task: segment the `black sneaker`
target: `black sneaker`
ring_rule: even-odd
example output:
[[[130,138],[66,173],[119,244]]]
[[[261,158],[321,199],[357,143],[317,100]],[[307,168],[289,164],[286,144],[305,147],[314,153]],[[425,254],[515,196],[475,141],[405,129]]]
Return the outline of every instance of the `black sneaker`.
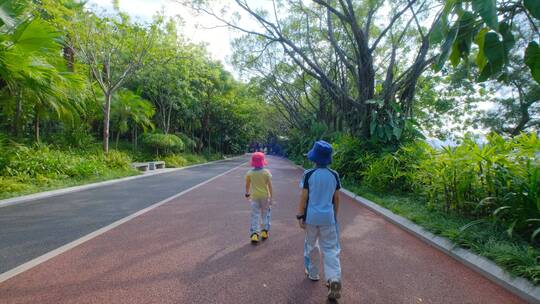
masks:
[[[332,301],[339,299],[341,296],[341,282],[339,281],[328,281],[327,285],[328,289],[328,299]]]

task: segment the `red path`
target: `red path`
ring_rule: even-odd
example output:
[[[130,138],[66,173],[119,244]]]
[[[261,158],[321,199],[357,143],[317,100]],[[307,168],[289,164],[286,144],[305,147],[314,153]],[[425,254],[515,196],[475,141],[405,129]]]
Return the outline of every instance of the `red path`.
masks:
[[[303,234],[297,227],[294,217],[298,198],[298,181],[302,172],[287,161],[271,158],[269,162],[274,178],[276,206],[273,215],[273,225],[269,240],[255,247],[248,243],[249,205],[242,197],[243,177],[247,167],[243,167],[213,181],[11,279],[0,284],[0,303],[221,303],[325,303],[325,289],[322,282],[313,283],[305,279],[303,271]],[[401,230],[344,196],[340,212],[343,278],[344,282],[342,303],[490,303],[525,303],[498,286]]]

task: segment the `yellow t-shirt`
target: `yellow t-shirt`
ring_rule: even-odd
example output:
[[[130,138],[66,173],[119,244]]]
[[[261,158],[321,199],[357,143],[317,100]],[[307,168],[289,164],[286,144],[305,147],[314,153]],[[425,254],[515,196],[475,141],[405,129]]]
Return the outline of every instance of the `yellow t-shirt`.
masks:
[[[246,173],[246,180],[248,176],[251,181],[251,198],[255,200],[258,199],[263,199],[268,197],[268,190],[267,185],[270,181],[272,176],[269,170],[265,169],[252,169]]]

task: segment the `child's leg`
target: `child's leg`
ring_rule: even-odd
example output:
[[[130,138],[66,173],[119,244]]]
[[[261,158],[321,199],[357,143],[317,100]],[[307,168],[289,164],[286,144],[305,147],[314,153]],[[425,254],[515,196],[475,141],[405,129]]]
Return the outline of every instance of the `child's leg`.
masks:
[[[340,255],[340,247],[338,235],[337,226],[335,225],[328,226],[320,226],[320,237],[319,241],[323,255],[323,260],[325,276],[326,280],[341,281],[341,271],[339,255]]]
[[[256,200],[252,200],[251,203],[251,221],[250,234],[251,234],[255,233],[260,234],[260,215],[261,213],[260,202]]]
[[[264,204],[261,203],[262,211],[262,229],[267,230],[265,231],[270,231],[271,221],[271,207],[267,202]]]
[[[306,232],[305,238],[304,253],[304,257],[305,267],[308,273],[311,278],[317,278],[319,275],[319,266],[320,254],[319,245],[317,241],[319,234],[319,230],[317,226],[310,225],[306,224],[305,232]]]

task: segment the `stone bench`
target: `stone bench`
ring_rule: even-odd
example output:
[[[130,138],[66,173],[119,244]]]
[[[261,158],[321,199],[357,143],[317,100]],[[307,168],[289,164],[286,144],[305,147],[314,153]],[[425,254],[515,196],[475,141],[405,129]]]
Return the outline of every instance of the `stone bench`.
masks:
[[[148,171],[149,169],[149,163],[132,163],[131,166],[136,169],[143,171]]]
[[[140,162],[132,163],[131,165],[132,167],[142,171],[146,171],[158,169],[164,169],[165,167],[165,162],[163,161],[154,161],[150,162]]]
[[[163,161],[152,161],[154,162],[149,162],[149,170],[161,169],[165,168],[165,162]]]

